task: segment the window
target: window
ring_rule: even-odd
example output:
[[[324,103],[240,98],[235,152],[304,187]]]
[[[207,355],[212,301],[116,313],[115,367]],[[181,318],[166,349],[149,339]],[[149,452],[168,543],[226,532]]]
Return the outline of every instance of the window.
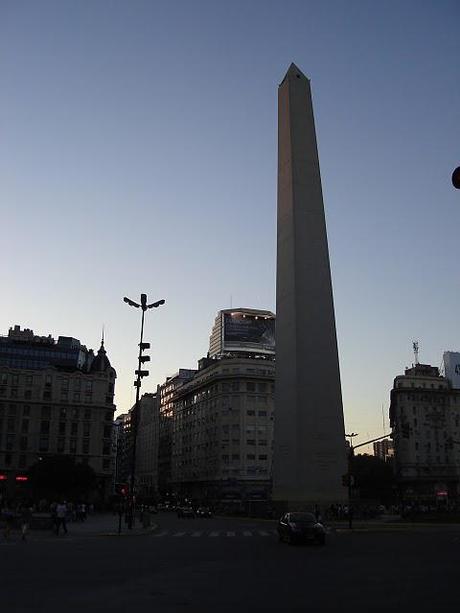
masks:
[[[5,456],[5,466],[11,466],[12,462],[12,454],[8,453],[6,453]]]
[[[103,459],[103,470],[106,471],[110,470],[110,460],[108,459]]]
[[[90,420],[91,418],[91,411],[88,409],[87,408],[84,412],[84,419],[86,420]]]
[[[246,390],[249,392],[255,392],[255,383],[253,382],[248,382],[250,381],[246,382]]]
[[[259,460],[267,460],[267,455],[265,454],[261,454],[263,455],[259,455]]]
[[[239,461],[240,459],[240,455],[238,454],[232,454],[232,460],[235,461]]]
[[[47,406],[42,406],[41,413],[41,417],[47,419],[49,419],[51,415],[51,408]]]
[[[74,392],[73,396],[73,400],[76,402],[79,402],[80,400],[80,392]]]
[[[30,412],[30,405],[24,405],[23,408],[23,416],[29,416]]]
[[[71,412],[71,415],[73,419],[78,419],[79,417],[79,409],[77,408],[73,408]]]
[[[23,454],[22,453],[19,457],[18,466],[20,468],[24,468],[26,465],[26,456]]]
[[[23,451],[27,450],[28,440],[28,438],[24,436],[21,436],[19,442],[19,447],[21,451]]]
[[[83,436],[87,437],[88,436],[90,435],[90,423],[84,423],[83,426]]]
[[[16,388],[11,388],[10,397],[13,398],[18,398],[18,389]]]
[[[29,420],[23,420],[21,426],[21,432],[23,433],[27,433],[29,430]]]
[[[258,444],[261,446],[267,446],[267,440],[263,439],[259,439]]]
[[[247,439],[247,442],[246,440],[247,445],[255,445],[255,439]]]
[[[14,433],[16,429],[16,421],[14,417],[12,418],[8,418],[7,421],[7,431],[10,432]]]
[[[7,385],[8,383],[8,375],[6,374],[2,374],[0,377],[0,383],[3,385]]]
[[[65,407],[61,407],[59,413],[61,419],[65,419],[66,418],[67,410]]]
[[[109,443],[104,443],[103,448],[103,455],[110,455],[111,451],[111,444]]]
[[[14,434],[8,434],[6,438],[6,449],[8,450],[12,450],[14,446],[15,438]]]
[[[50,422],[48,421],[42,421],[40,427],[40,432],[43,434],[48,434],[50,429]]]
[[[65,447],[65,439],[63,438],[58,438],[57,445],[57,452],[60,453],[64,453]]]
[[[75,439],[70,439],[70,447],[69,449],[71,453],[75,453],[76,452],[77,440]]]
[[[12,385],[17,386],[19,383],[19,376],[17,375],[12,375]]]
[[[74,422],[71,425],[71,434],[72,436],[76,436],[78,432],[78,423]]]
[[[41,436],[39,439],[39,451],[42,452],[47,452],[49,448],[49,438],[47,437]]]
[[[32,390],[28,389],[24,391],[24,398],[27,399],[31,399],[32,395]]]
[[[60,422],[59,425],[59,433],[60,435],[64,435],[66,431],[66,422]]]
[[[253,410],[247,410],[247,415],[250,416],[255,416],[255,411]]]
[[[258,411],[258,416],[263,417],[263,416],[267,416],[267,411]]]
[[[84,454],[88,454],[89,452],[89,440],[85,439],[87,440],[83,440],[82,447],[82,453]]]

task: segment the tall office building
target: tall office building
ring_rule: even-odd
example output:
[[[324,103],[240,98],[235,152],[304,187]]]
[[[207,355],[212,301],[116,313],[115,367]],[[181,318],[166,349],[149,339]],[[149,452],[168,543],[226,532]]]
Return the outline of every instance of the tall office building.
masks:
[[[394,466],[396,479],[400,490],[401,498],[406,502],[434,503],[457,502],[460,494],[460,389],[453,387],[448,379],[440,375],[438,367],[417,363],[395,378],[391,392],[390,417],[394,443]]]
[[[328,246],[310,86],[309,79],[292,63],[278,90],[278,179],[276,357],[275,443],[273,485],[273,498],[280,508],[293,508],[316,504],[324,505],[345,500],[346,493],[341,477],[347,472],[342,401]]]
[[[218,313],[210,336],[209,357],[218,357],[248,354],[248,355],[275,356],[275,316],[271,311],[243,308],[221,310]]]
[[[31,330],[21,331],[17,325],[6,337],[0,337],[0,473],[2,477],[2,488],[13,495],[16,478],[23,476],[27,469],[45,455],[69,455],[79,462],[87,464],[94,469],[98,482],[97,490],[101,496],[107,497],[112,491],[113,462],[112,457],[112,431],[115,406],[113,402],[116,373],[107,356],[103,341],[96,356],[76,339],[61,336],[57,342],[51,336],[43,337],[34,335]]]

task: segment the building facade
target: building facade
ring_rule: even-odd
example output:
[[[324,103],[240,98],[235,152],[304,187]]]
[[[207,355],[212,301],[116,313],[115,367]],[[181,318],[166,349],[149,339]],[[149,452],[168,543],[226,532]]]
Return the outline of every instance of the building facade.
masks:
[[[254,354],[275,357],[275,314],[269,311],[245,308],[227,309],[219,311],[215,319],[210,338],[208,357],[220,357],[245,354]]]
[[[460,466],[460,390],[453,389],[448,379],[440,375],[438,367],[416,363],[412,368],[405,369],[405,375],[396,376],[391,394],[390,411],[390,423],[392,428],[394,444],[394,468],[402,499],[409,502],[414,501],[426,503],[444,503],[458,500],[460,492],[459,488]]]
[[[172,489],[179,498],[190,498],[217,506],[249,509],[250,505],[270,500],[274,407],[274,388],[275,366],[273,359],[257,359],[242,356],[230,358],[202,360],[198,371],[192,380],[178,388],[174,396],[172,454]]]
[[[381,441],[374,442],[373,445],[374,456],[377,457],[386,462],[392,460],[394,456],[394,444],[392,440],[385,439]]]
[[[111,493],[113,468],[112,453],[112,428],[115,406],[113,402],[116,374],[107,356],[103,342],[96,356],[76,339],[60,337],[58,343],[51,337],[36,337],[31,330],[21,331],[17,325],[7,337],[0,340],[0,472],[4,489],[11,494],[15,480],[22,477],[32,465],[45,455],[67,455],[93,468],[96,474],[98,491],[101,497],[107,497]]]
[[[167,379],[163,384],[158,386],[157,391],[157,398],[159,414],[159,439],[158,462],[158,488],[161,496],[166,496],[170,493],[171,485],[172,438],[173,430],[173,420],[175,399],[175,395],[178,389],[193,377],[196,371],[192,369],[180,369],[177,373]]]
[[[138,495],[144,498],[157,499],[158,483],[159,432],[159,409],[157,399],[157,395],[152,393],[146,393],[140,398],[137,422],[136,463],[136,488]]]

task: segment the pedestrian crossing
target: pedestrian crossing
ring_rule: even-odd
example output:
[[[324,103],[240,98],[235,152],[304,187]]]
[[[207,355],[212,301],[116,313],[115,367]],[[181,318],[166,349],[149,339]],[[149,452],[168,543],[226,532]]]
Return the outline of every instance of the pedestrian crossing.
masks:
[[[162,538],[166,537],[179,538],[235,538],[242,537],[246,538],[251,537],[268,537],[277,535],[277,530],[265,530],[253,529],[251,530],[236,530],[192,531],[158,530],[152,534],[152,538]]]

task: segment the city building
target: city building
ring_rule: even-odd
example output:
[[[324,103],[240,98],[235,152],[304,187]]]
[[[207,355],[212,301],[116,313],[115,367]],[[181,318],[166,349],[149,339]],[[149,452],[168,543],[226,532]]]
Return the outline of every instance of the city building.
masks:
[[[157,387],[157,399],[159,407],[159,441],[158,464],[158,488],[161,495],[166,497],[170,493],[171,485],[172,432],[173,432],[173,419],[175,396],[176,391],[185,383],[193,377],[197,370],[191,369],[180,369],[177,373],[167,378],[165,382]]]
[[[16,325],[6,337],[0,337],[0,471],[3,487],[8,492],[13,492],[16,480],[23,478],[29,467],[46,455],[69,455],[78,462],[85,463],[93,468],[97,477],[97,486],[100,497],[109,496],[112,488],[112,429],[115,406],[113,402],[116,374],[107,356],[103,340],[96,356],[76,339],[61,336],[57,342],[51,336],[45,337],[35,336],[31,330],[22,330]]]
[[[118,491],[121,486],[126,485],[128,481],[129,469],[126,448],[127,443],[126,428],[126,423],[128,416],[127,412],[117,416],[113,424],[113,451],[114,461],[113,484],[112,490],[114,494]]]
[[[218,312],[210,337],[208,357],[219,357],[246,354],[253,354],[275,356],[275,315],[269,311],[243,308],[222,310]]]
[[[251,511],[251,506],[270,499],[274,408],[274,388],[275,366],[273,358],[260,359],[242,355],[220,359],[204,359],[200,361],[198,370],[192,379],[175,389],[172,400],[172,490],[179,499],[189,498],[218,506]]]
[[[453,388],[449,380],[441,375],[437,367],[418,363],[405,370],[405,374],[396,377],[391,391],[390,418],[394,443],[394,468],[402,499],[406,501],[417,501],[426,503],[456,501],[459,495],[460,457],[460,390]]]
[[[158,466],[159,444],[159,409],[157,399],[157,395],[153,393],[144,393],[139,401],[137,421],[136,460],[136,489],[138,496],[145,498],[156,498],[158,487]]]
[[[273,500],[278,510],[323,506],[344,502],[348,495],[342,479],[347,470],[344,423],[331,275],[325,217],[310,82],[297,66],[292,63],[278,89],[278,212],[277,216],[276,349],[276,411],[273,480]]]
[[[392,440],[385,439],[381,441],[374,442],[373,445],[374,456],[377,457],[386,462],[391,461],[394,456],[394,444]]]

